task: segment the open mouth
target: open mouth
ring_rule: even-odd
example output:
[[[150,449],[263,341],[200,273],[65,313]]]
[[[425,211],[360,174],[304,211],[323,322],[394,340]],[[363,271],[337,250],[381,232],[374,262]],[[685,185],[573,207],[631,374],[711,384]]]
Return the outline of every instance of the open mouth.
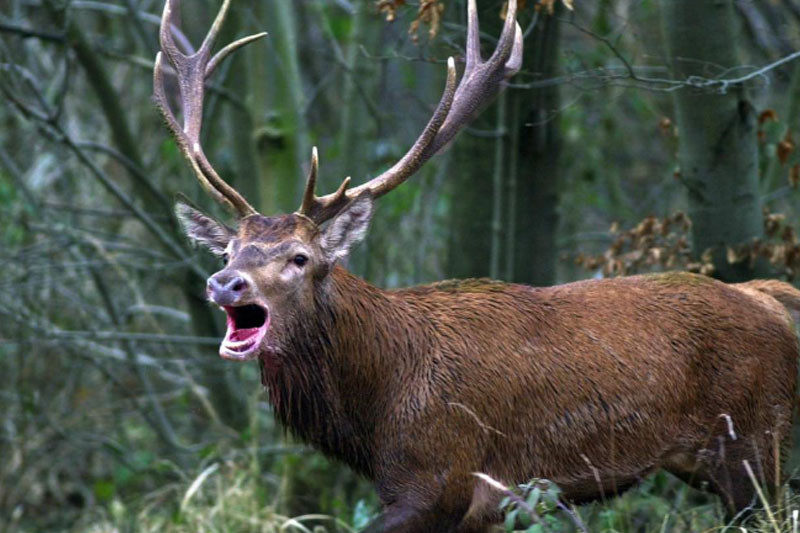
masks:
[[[255,304],[239,306],[224,306],[227,316],[227,331],[220,348],[220,354],[223,358],[237,360],[246,360],[254,357],[269,327],[269,314],[266,308]]]

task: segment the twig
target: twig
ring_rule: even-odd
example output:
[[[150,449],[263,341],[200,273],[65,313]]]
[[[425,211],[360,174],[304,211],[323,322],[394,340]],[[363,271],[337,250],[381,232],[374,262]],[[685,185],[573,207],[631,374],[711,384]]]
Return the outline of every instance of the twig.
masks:
[[[26,39],[29,38],[35,38],[50,42],[64,43],[65,37],[63,33],[54,33],[7,23],[5,22],[0,22],[0,32],[16,34]]]
[[[531,518],[534,522],[542,526],[543,531],[549,531],[549,529],[538,513],[522,498],[514,492],[493,478],[483,473],[475,472],[472,474],[485,482],[489,485],[503,494],[512,501],[520,508],[524,510]]]
[[[744,467],[755,489],[768,517],[769,522],[776,533],[780,533],[780,529],[766,497],[750,465],[748,460],[743,460]]]
[[[506,437],[504,433],[482,422],[476,413],[464,404],[457,402],[448,402],[448,405],[460,408],[470,415],[483,430],[487,433],[491,431],[501,436]]]
[[[189,335],[184,335],[149,333],[135,333],[115,331],[58,330],[57,330],[43,333],[37,335],[37,339],[89,339],[105,341],[110,340],[122,340],[142,342],[172,344],[187,344],[209,346],[214,346],[219,344],[219,339],[214,337],[201,337]],[[7,341],[0,340],[0,345]]]
[[[629,79],[638,83],[641,88],[670,92],[688,88],[710,90],[719,94],[727,94],[731,87],[743,84],[756,78],[763,78],[768,85],[767,73],[800,57],[800,49],[762,67],[752,71],[745,75],[733,78],[707,78],[699,76],[689,76],[683,80],[678,80],[666,78],[655,78],[643,77],[637,74],[637,70],[621,52],[607,38],[577,24],[571,20],[561,19],[581,32],[592,37],[606,46],[611,52],[623,65],[625,76],[613,76],[614,79]]]
[[[492,193],[493,197],[492,208],[490,257],[489,274],[491,278],[498,279],[500,275],[500,262],[502,242],[503,220],[503,181],[507,134],[506,123],[507,92],[499,94],[498,101],[496,125],[500,133],[495,141],[495,149],[492,180]]]

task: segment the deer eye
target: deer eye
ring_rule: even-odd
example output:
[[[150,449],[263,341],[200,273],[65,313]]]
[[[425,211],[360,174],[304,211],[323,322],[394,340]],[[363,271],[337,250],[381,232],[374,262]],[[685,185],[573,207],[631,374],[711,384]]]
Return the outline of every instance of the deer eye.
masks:
[[[308,257],[302,254],[298,254],[294,256],[292,260],[294,264],[300,267],[304,266],[307,262],[308,261]]]
[[[222,255],[222,259],[223,265],[227,265],[229,261],[229,254],[227,253],[223,253]]]

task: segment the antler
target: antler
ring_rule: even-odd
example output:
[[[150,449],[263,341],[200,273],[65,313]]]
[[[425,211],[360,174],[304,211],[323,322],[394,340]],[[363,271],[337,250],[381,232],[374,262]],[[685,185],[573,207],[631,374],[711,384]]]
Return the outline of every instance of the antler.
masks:
[[[460,83],[456,86],[456,75],[453,57],[448,59],[447,81],[440,101],[432,117],[417,140],[405,155],[389,169],[366,183],[352,189],[347,189],[350,179],[346,177],[336,192],[318,198],[314,193],[318,162],[316,148],[313,152],[311,167],[301,207],[297,212],[319,224],[331,218],[353,199],[367,191],[375,198],[382,196],[398,186],[411,176],[446,144],[475,116],[482,106],[501,90],[503,82],[519,70],[522,60],[523,38],[521,29],[515,20],[517,0],[509,0],[505,23],[496,48],[490,58],[485,61],[481,58],[476,0],[468,0],[468,21],[465,70]]]
[[[223,180],[212,167],[204,153],[199,140],[202,121],[204,89],[204,82],[224,59],[234,51],[266,35],[261,33],[242,38],[225,46],[211,58],[211,50],[229,8],[230,0],[225,0],[201,46],[196,52],[182,53],[175,44],[172,34],[173,19],[172,0],[167,0],[163,12],[160,29],[160,41],[162,50],[176,71],[179,84],[183,118],[183,127],[180,126],[169,106],[165,92],[162,68],[162,51],[158,52],[155,62],[154,73],[154,100],[183,154],[188,160],[202,186],[213,198],[242,217],[258,212],[232,187]]]

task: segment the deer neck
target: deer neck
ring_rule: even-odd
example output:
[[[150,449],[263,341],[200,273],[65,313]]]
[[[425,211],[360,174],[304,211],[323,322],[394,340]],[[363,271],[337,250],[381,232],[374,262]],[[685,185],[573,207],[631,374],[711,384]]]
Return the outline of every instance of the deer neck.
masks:
[[[371,471],[370,453],[377,422],[390,406],[391,383],[402,382],[402,354],[396,353],[400,344],[397,335],[404,331],[402,309],[388,293],[369,284],[340,267],[335,267],[325,281],[327,285],[316,299],[315,312],[297,322],[289,339],[285,341],[278,366],[270,365],[262,358],[262,382],[268,387],[270,400],[280,421],[300,438],[320,448],[324,452],[342,460],[367,476]]]

